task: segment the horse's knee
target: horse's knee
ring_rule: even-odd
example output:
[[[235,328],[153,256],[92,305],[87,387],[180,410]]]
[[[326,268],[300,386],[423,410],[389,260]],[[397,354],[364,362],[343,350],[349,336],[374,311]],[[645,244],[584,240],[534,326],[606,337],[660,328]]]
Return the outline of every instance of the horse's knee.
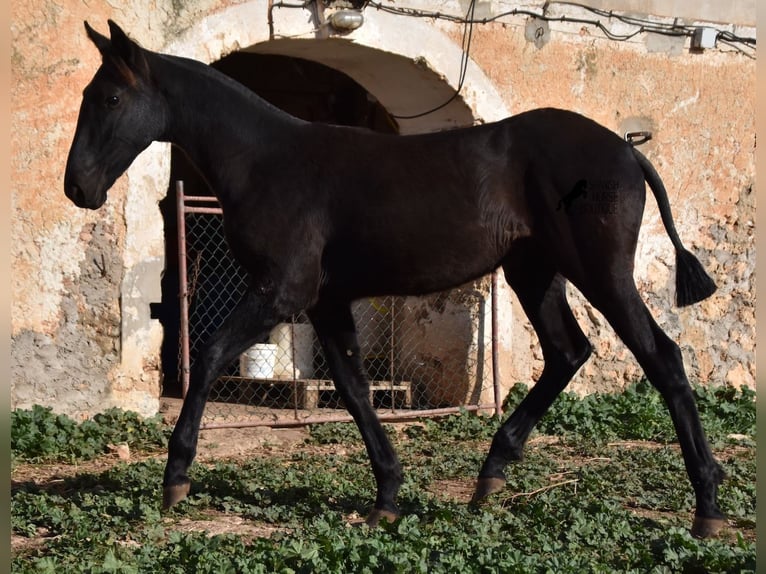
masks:
[[[583,337],[579,345],[579,351],[576,358],[576,362],[578,367],[585,363],[589,359],[593,352],[593,348],[591,343],[587,338]]]
[[[570,351],[564,354],[563,358],[572,375],[589,359],[593,352],[593,348],[589,340],[583,336],[577,342]]]

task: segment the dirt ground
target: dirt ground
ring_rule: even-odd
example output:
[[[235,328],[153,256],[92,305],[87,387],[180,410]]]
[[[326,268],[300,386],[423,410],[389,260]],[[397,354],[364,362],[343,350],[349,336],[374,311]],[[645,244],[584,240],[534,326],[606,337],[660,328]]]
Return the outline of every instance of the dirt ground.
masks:
[[[210,429],[202,431],[199,438],[197,460],[202,464],[224,459],[231,460],[245,460],[260,456],[273,456],[278,453],[284,454],[295,448],[318,448],[304,444],[309,435],[305,428],[289,429],[271,429],[267,427]],[[59,484],[63,487],[66,478],[82,473],[101,473],[121,462],[135,462],[154,458],[165,460],[165,453],[137,456],[125,448],[115,449],[111,453],[94,460],[73,464],[19,464],[12,471],[12,484],[28,482],[44,484],[53,489]],[[210,535],[229,533],[252,539],[271,535],[280,529],[272,525],[254,522],[235,515],[230,515],[210,510],[204,519],[195,520],[187,519],[175,520],[167,518],[168,524],[173,523],[173,529],[185,532],[206,532]],[[11,546],[13,553],[41,545],[51,539],[43,529],[31,538],[11,534]]]
[[[245,461],[257,457],[272,456],[289,457],[291,452],[301,452],[343,456],[364,447],[360,444],[348,445],[341,444],[319,445],[306,443],[310,433],[306,427],[287,428],[249,427],[245,428],[216,428],[203,430],[200,434],[196,462],[203,464],[222,460]],[[65,478],[81,473],[100,473],[121,462],[128,461],[134,462],[155,458],[164,461],[167,454],[137,455],[122,447],[95,460],[74,464],[19,464],[12,469],[12,484],[34,482],[55,490],[57,482],[64,488]],[[284,529],[274,525],[254,522],[241,517],[209,510],[203,519],[166,519],[173,529],[189,532],[206,532],[212,535],[228,533],[242,536],[245,540],[267,536]],[[467,503],[473,492],[475,479],[434,480],[429,489],[434,495]],[[39,545],[50,539],[44,531],[31,538],[11,535],[12,553]],[[529,448],[542,447],[558,441],[557,437],[535,436],[529,441]],[[651,448],[661,446],[640,441],[620,443],[621,448]],[[164,406],[165,419],[172,423],[177,415],[177,405]],[[364,517],[354,514],[346,517],[347,523],[354,525],[363,522]],[[642,509],[630,509],[636,513],[659,518],[660,513]],[[396,423],[388,427],[400,433],[408,425],[419,423]],[[755,539],[754,528],[751,532],[743,531],[744,538]],[[483,445],[476,445],[486,451],[489,447],[489,440]],[[552,480],[550,488],[558,487],[560,481]],[[533,495],[536,493],[517,493],[512,497]],[[579,464],[587,464],[590,460],[580,460]]]

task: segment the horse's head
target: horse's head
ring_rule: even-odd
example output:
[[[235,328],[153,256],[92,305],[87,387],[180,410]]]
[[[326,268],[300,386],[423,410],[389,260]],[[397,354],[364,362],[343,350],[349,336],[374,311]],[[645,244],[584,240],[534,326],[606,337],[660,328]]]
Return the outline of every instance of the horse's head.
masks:
[[[134,42],[113,22],[109,21],[111,40],[98,33],[85,23],[86,33],[102,54],[102,64],[84,91],[76,131],[67,161],[65,176],[65,194],[79,207],[97,209],[105,203],[107,191],[129,166],[137,155],[164,133],[166,116],[164,102],[152,77],[148,62],[149,54]]]

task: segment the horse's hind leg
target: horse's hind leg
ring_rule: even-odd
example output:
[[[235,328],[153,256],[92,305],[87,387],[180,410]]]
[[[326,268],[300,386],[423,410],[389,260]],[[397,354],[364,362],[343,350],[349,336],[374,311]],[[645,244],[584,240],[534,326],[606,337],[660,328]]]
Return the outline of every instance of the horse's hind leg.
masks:
[[[598,292],[589,294],[589,300],[600,310],[635,356],[650,381],[660,392],[669,409],[679,440],[686,468],[696,495],[696,509],[692,534],[699,537],[714,536],[726,521],[717,504],[717,490],[724,477],[724,473],[712,454],[700,421],[693,394],[685,372],[679,347],[668,337],[654,321],[635,287],[632,277],[625,277],[622,282],[614,279],[601,282]]]
[[[184,499],[189,492],[190,482],[187,472],[195,456],[201,419],[210,390],[219,373],[240,354],[253,344],[266,337],[279,318],[275,314],[268,298],[249,290],[231,313],[203,346],[190,372],[189,388],[168,445],[168,457],[163,480],[163,508],[168,508]]]
[[[376,505],[366,519],[369,526],[376,526],[382,518],[393,522],[399,514],[395,499],[402,482],[401,466],[394,450],[370,403],[369,392],[369,381],[364,370],[351,309],[349,302],[338,302],[320,298],[320,302],[310,311],[309,315],[323,349],[337,389],[360,431],[368,453],[377,485]]]
[[[502,489],[505,483],[504,469],[509,462],[521,459],[524,445],[533,428],[591,353],[591,346],[576,321],[567,302],[565,291],[566,281],[551,268],[544,269],[543,259],[529,252],[529,256],[504,265],[506,278],[516,293],[538,336],[545,362],[540,378],[509,418],[495,434],[488,456],[480,472],[472,502],[477,503],[489,495]]]

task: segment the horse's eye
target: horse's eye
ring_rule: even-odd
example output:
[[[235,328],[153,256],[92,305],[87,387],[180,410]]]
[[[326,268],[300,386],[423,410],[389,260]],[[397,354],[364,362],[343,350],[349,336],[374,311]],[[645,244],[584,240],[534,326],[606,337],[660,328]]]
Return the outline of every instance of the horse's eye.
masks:
[[[105,100],[105,105],[109,108],[115,108],[119,104],[120,100],[119,96],[115,95],[110,95],[112,96],[108,96]]]

